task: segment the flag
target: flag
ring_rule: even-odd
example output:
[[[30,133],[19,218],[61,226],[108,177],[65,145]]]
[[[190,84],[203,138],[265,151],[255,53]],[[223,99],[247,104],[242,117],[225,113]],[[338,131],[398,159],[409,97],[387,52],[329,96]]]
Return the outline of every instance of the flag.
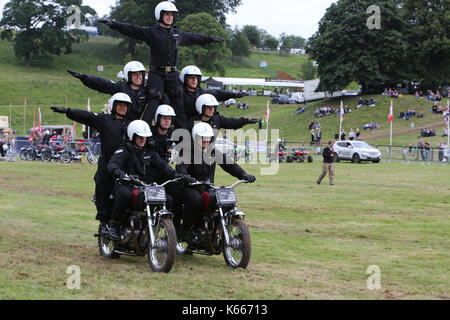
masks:
[[[34,137],[36,133],[35,130],[35,111],[33,111],[33,135]]]
[[[391,103],[388,117],[388,122],[392,122],[393,118],[393,104],[391,99]]]
[[[27,102],[27,101],[25,97],[24,98],[24,103],[26,106]]]
[[[270,120],[269,119],[270,111],[270,106],[269,102],[267,102],[266,117],[266,121]]]
[[[343,103],[341,100],[340,113],[340,119],[341,123],[343,121],[344,113]]]
[[[40,134],[41,130],[41,115],[40,106],[38,109],[39,116],[38,114],[38,131]]]
[[[90,97],[88,98],[87,111],[90,112]]]

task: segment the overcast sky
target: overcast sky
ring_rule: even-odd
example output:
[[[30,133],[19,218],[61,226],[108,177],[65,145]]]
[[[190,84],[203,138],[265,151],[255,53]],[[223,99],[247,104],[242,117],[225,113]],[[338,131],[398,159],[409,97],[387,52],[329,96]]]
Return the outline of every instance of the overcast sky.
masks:
[[[227,15],[227,22],[231,27],[249,25],[254,25],[261,29],[265,30],[270,34],[276,37],[283,33],[299,35],[306,39],[313,35],[318,29],[318,22],[323,16],[327,8],[333,3],[338,2],[334,0],[256,0],[242,0],[242,5],[237,8],[236,13]],[[83,4],[88,5],[95,9],[100,17],[109,13],[111,5],[115,5],[116,0],[83,0]],[[0,0],[0,7],[2,12],[4,4],[9,0]]]

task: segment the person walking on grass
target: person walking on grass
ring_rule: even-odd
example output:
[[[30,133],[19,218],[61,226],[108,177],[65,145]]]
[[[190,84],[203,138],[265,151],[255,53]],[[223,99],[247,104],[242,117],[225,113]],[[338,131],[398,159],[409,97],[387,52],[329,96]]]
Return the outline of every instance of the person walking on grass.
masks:
[[[334,185],[334,148],[333,150],[334,144],[334,140],[330,140],[327,147],[325,148],[324,149],[322,154],[323,156],[323,161],[322,172],[320,176],[316,182],[320,184],[322,180],[326,175],[328,171],[329,175],[330,185]]]

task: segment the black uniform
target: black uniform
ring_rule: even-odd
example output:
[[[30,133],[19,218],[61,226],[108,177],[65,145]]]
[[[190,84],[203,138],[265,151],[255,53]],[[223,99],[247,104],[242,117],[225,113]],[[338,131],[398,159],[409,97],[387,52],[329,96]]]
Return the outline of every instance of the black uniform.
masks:
[[[130,98],[132,102],[131,108],[127,113],[127,118],[131,121],[135,120],[140,119],[142,114],[145,110],[148,101],[146,89],[142,85],[142,89],[136,90],[132,89],[129,84],[124,81],[120,81],[114,82],[110,80],[101,78],[96,76],[83,74],[80,79],[84,85],[94,90],[104,93],[108,94],[113,95],[120,92],[127,94]]]
[[[194,188],[187,188],[185,192],[183,201],[185,206],[184,216],[183,214],[184,226],[187,228],[194,225],[198,220],[199,214],[206,210],[213,210],[216,206],[214,195],[214,193],[207,188],[205,186]],[[216,166],[216,162],[203,159],[201,164],[194,164],[194,151],[196,147],[193,145],[191,149],[191,164],[182,163],[176,166],[176,171],[183,174],[188,174],[199,181],[208,181],[214,184],[214,179]],[[218,163],[222,169],[231,175],[239,179],[245,179],[247,173],[239,166],[230,159],[224,160],[222,164]],[[218,151],[213,151],[212,157],[217,152]]]
[[[141,149],[137,149],[129,142],[119,148],[112,157],[108,165],[108,170],[110,174],[117,177],[123,172],[129,175],[134,175],[139,176],[141,180],[149,184],[155,182],[156,180],[165,181],[172,179],[177,175],[176,171],[160,158],[158,154],[146,147]],[[137,209],[143,207],[143,198],[133,194],[133,188],[127,185],[118,183],[116,186],[114,207],[113,209],[112,220],[117,223],[121,221],[122,213],[134,202]],[[170,211],[172,204],[172,198],[167,194],[167,207]]]
[[[95,185],[96,205],[98,213],[96,219],[103,220],[107,220],[111,214],[111,205],[109,199],[113,189],[114,184],[114,180],[107,170],[107,165],[111,157],[119,146],[125,141],[127,127],[130,121],[126,119],[117,119],[113,114],[98,114],[82,110],[69,108],[66,113],[68,118],[94,128],[100,133],[101,150],[101,154],[99,158],[97,171],[94,177]]]
[[[173,27],[165,28],[158,24],[148,27],[140,27],[125,23],[114,21],[109,21],[110,28],[118,31],[122,34],[132,38],[146,42],[150,49],[150,65],[148,78],[149,84],[152,88],[168,95],[177,116],[175,120],[175,127],[180,128],[186,128],[187,120],[184,115],[184,111],[182,97],[182,90],[179,84],[179,76],[176,68],[178,61],[178,46],[203,45],[219,40],[217,38],[205,35],[181,31]],[[149,108],[144,116],[143,120],[147,121],[152,120],[158,106],[158,100],[151,98]]]
[[[188,90],[185,85],[183,92],[183,102],[186,115],[188,120],[199,115],[196,109],[196,101],[199,96],[203,94],[210,94],[214,96],[218,101],[226,101],[232,98],[241,97],[242,95],[238,93],[238,94],[224,90],[210,90],[198,88],[193,92]]]
[[[168,162],[168,151],[170,148],[172,144],[171,136],[172,136],[173,129],[169,127],[167,134],[163,135],[159,133],[158,128],[157,126],[151,126],[150,128],[152,132],[152,139],[149,139],[149,147],[159,155],[161,159],[167,162]]]

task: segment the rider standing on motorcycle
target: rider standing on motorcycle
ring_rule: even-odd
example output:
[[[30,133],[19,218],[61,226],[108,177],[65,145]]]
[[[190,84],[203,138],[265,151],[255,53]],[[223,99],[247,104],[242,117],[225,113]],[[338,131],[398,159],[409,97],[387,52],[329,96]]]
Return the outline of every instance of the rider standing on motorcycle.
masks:
[[[126,93],[131,98],[132,104],[127,116],[130,121],[140,119],[145,110],[146,105],[148,101],[148,96],[163,100],[164,98],[161,93],[159,93],[154,90],[146,92],[145,85],[145,76],[146,70],[143,64],[137,61],[131,61],[124,66],[123,75],[125,81],[121,80],[116,82],[95,76],[76,72],[71,70],[66,71],[76,78],[80,79],[83,84],[89,88],[107,94],[113,95],[119,92]]]
[[[240,118],[233,118],[225,117],[221,115],[217,112],[217,107],[219,104],[217,100],[213,95],[209,94],[203,94],[197,98],[196,103],[197,116],[194,117],[189,120],[189,128],[193,128],[194,124],[198,122],[205,122],[209,124],[214,130],[227,129],[241,129],[244,125],[256,123],[260,120],[256,119]]]
[[[224,101],[228,100],[232,98],[239,98],[243,97],[247,95],[246,93],[235,93],[224,90],[213,90],[203,89],[200,87],[202,76],[201,70],[196,66],[189,65],[183,68],[180,75],[180,79],[183,85],[183,101],[184,107],[186,114],[188,120],[198,115],[196,107],[196,102],[197,98],[203,94],[207,93],[212,95],[219,101]]]
[[[134,39],[146,42],[150,49],[150,57],[149,81],[152,87],[158,91],[169,96],[171,104],[174,108],[178,116],[175,125],[176,128],[185,128],[187,124],[187,120],[184,116],[184,111],[182,99],[182,90],[179,84],[177,67],[178,59],[178,50],[180,46],[199,45],[203,45],[215,42],[223,42],[224,39],[211,36],[181,31],[177,29],[173,26],[175,15],[178,11],[175,5],[171,2],[167,1],[162,1],[155,8],[156,25],[147,27],[140,27],[129,24],[107,19],[101,19],[97,21],[103,23],[124,35]],[[159,104],[159,101],[151,98],[149,106],[148,115],[144,115],[144,120],[153,119],[154,115]]]
[[[119,146],[124,142],[126,130],[129,120],[127,120],[127,112],[132,103],[130,97],[124,93],[117,93],[111,97],[109,102],[112,114],[98,114],[79,109],[75,109],[56,107],[50,107],[54,112],[66,114],[68,118],[94,128],[100,133],[101,153],[99,158],[97,171],[94,177],[95,185],[95,194],[97,211],[98,211],[96,219],[104,222],[109,220],[111,213],[111,208],[109,199],[113,189],[114,184],[114,180],[107,170],[107,165],[111,157]]]
[[[129,141],[118,149],[112,157],[108,165],[108,171],[117,179],[123,179],[125,175],[138,176],[139,179],[149,184],[155,182],[157,178],[165,181],[176,178],[182,178],[188,181],[194,180],[187,175],[178,173],[163,160],[159,156],[156,152],[146,147],[147,139],[151,137],[152,133],[147,123],[142,120],[135,120],[128,125],[127,134]],[[119,229],[123,213],[130,205],[139,208],[144,206],[143,196],[138,193],[136,189],[120,182],[116,184],[115,195],[115,199],[112,213],[110,238],[115,239],[120,239],[120,234]],[[167,208],[171,211],[172,201],[172,197],[167,193]]]
[[[215,152],[208,147],[214,135],[212,127],[208,123],[202,122],[195,124],[192,130],[192,135],[193,143],[191,147],[190,159],[189,163],[184,162],[176,166],[177,173],[188,174],[199,181],[207,181],[214,183],[216,163],[213,158],[217,159]],[[205,211],[214,210],[216,205],[214,193],[208,187],[202,186],[195,188],[188,188],[185,190],[184,201],[185,209],[183,217],[184,230],[189,230],[198,222],[200,212]],[[219,164],[222,169],[231,175],[239,179],[245,180],[252,183],[257,180],[254,176],[247,173],[231,159],[228,159]],[[187,240],[193,235],[188,233]],[[208,155],[211,150],[212,152]]]

